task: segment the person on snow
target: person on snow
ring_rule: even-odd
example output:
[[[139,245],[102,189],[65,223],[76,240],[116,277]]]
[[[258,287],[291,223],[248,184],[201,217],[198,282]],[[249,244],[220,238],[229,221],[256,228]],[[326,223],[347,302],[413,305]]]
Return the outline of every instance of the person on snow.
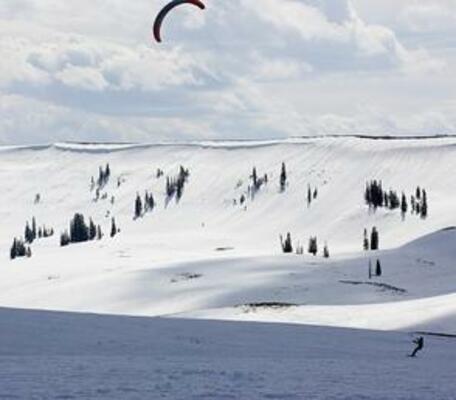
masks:
[[[412,343],[416,344],[416,348],[415,348],[410,356],[411,357],[415,357],[418,351],[422,350],[424,346],[424,338],[422,337],[420,337],[412,341],[414,342]]]

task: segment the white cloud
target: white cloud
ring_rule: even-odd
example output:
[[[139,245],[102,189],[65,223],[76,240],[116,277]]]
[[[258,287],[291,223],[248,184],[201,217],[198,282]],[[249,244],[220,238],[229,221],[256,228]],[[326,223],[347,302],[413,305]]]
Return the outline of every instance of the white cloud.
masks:
[[[414,2],[405,7],[400,14],[400,19],[410,30],[418,32],[456,31],[456,2],[447,0],[441,0],[434,2]]]

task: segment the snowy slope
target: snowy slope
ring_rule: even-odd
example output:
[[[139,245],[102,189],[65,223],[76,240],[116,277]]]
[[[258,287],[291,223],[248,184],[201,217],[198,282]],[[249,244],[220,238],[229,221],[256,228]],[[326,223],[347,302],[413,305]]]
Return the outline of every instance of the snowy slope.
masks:
[[[456,138],[395,140],[372,140],[352,137],[339,138],[292,139],[285,141],[134,145],[60,144],[45,146],[0,148],[0,180],[4,189],[0,201],[1,228],[0,233],[0,306],[154,316],[174,315],[210,318],[294,322],[380,329],[419,329],[456,332],[455,285],[455,231],[442,229],[456,225],[456,184],[451,172],[456,166]],[[58,232],[67,227],[70,217],[78,211],[90,216],[108,232],[111,215],[115,216],[122,233],[114,239],[60,248],[57,236],[32,244],[33,258],[11,262],[7,257],[12,238],[22,234],[25,221],[33,216]],[[430,216],[425,220],[410,215],[402,222],[399,211],[378,210],[375,214],[369,213],[363,201],[365,181],[382,178],[385,187],[411,194],[417,185],[427,188]],[[278,236],[289,231],[303,244],[313,235],[329,244],[332,259],[280,255]],[[156,178],[157,167],[174,176],[181,164],[190,169],[190,179],[180,203],[164,204],[165,177]],[[268,173],[270,183],[245,208],[232,203],[246,191],[253,165],[261,174]],[[109,197],[116,196],[113,206],[108,200],[94,202],[89,180],[109,161],[113,177],[106,189]],[[156,210],[139,221],[132,220],[135,195],[147,189],[153,192],[158,203]],[[378,227],[382,251],[377,254],[361,252],[363,228]],[[368,258],[381,259],[384,275],[366,284]],[[278,179],[282,162],[286,162],[289,180],[286,193],[279,193]],[[308,184],[318,188],[319,198],[309,209],[305,201]],[[263,302],[291,303],[292,307],[276,309],[245,306]],[[42,202],[34,204],[35,193],[41,193]],[[123,182],[119,188],[116,183],[119,176]]]
[[[6,399],[171,399],[177,400],[210,399],[288,399],[292,400],[311,399],[370,399],[445,400],[453,398],[456,391],[454,376],[454,360],[456,356],[455,338],[425,337],[425,349],[414,360],[405,356],[412,350],[412,336],[407,334],[302,326],[118,317],[9,310],[0,310],[0,351],[2,370],[0,377],[0,397]]]

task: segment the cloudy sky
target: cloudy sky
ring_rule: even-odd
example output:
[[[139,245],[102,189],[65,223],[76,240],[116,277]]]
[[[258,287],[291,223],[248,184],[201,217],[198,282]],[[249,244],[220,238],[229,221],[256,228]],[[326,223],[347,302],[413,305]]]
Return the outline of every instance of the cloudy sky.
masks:
[[[151,40],[151,27],[154,16],[168,0],[0,0],[0,143],[34,143],[69,140],[138,141],[207,139],[264,138],[306,135],[361,133],[368,134],[422,135],[456,133],[456,0],[205,0],[208,9],[204,12],[192,6],[182,6],[165,21],[163,32],[164,44],[158,45]]]

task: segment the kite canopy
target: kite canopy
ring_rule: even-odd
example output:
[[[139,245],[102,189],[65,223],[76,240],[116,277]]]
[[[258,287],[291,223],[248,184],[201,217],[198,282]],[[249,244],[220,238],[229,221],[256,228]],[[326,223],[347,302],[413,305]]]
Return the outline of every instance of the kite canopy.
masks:
[[[157,16],[155,20],[153,31],[154,33],[154,37],[157,42],[162,42],[161,33],[161,27],[164,20],[170,11],[176,7],[181,5],[188,4],[198,7],[203,10],[205,9],[205,5],[199,0],[174,0],[167,4],[160,12]]]

